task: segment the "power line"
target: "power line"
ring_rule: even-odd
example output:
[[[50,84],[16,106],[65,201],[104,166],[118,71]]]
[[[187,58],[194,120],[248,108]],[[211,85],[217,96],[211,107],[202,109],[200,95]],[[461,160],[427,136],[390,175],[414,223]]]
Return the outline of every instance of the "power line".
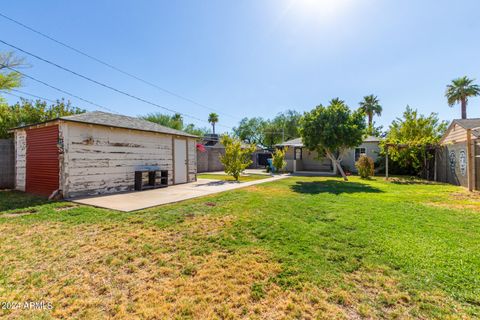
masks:
[[[199,121],[207,123],[209,122],[196,117],[185,113],[178,112],[172,109],[129,93],[106,84],[84,75],[46,59],[39,56],[30,52],[20,48],[5,41],[0,39],[0,42],[8,46],[26,54],[44,62],[76,76],[91,82],[108,89],[118,93],[122,94],[131,98],[153,106],[166,110],[175,114],[177,113],[183,116]],[[230,128],[230,127],[218,124],[226,128]]]
[[[6,93],[7,94],[21,99],[25,99],[24,97],[17,95],[7,91],[3,91],[2,93]]]
[[[21,92],[22,94],[35,97],[42,100],[48,101],[54,103],[56,103],[57,102],[50,99],[45,98],[30,94],[29,94],[25,92]],[[21,99],[30,100],[23,96],[15,94],[11,92],[5,91],[1,92]],[[21,91],[11,89],[11,90],[16,92],[20,92]]]
[[[49,84],[43,81],[26,74],[8,66],[4,65],[2,65],[6,68],[10,70],[18,73],[24,77],[25,77],[32,80],[42,84],[50,88],[70,96],[87,103],[111,112],[115,113],[119,113],[111,109],[96,103],[83,98],[79,96],[59,88]]]
[[[198,102],[192,99],[176,93],[172,91],[159,86],[151,82],[141,78],[140,77],[114,66],[83,51],[75,48],[46,34],[26,25],[23,23],[5,15],[0,12],[0,16],[24,28],[56,43],[73,51],[107,67],[143,83],[183,100],[187,101],[198,106],[205,108],[211,111],[214,111],[232,118],[237,120],[241,118],[233,116],[206,105]]]
[[[9,89],[12,91],[35,98],[47,101],[54,103],[58,102],[51,99],[43,97],[29,93],[16,89]],[[8,92],[7,92],[5,93],[12,94]],[[22,96],[21,98],[23,98]]]

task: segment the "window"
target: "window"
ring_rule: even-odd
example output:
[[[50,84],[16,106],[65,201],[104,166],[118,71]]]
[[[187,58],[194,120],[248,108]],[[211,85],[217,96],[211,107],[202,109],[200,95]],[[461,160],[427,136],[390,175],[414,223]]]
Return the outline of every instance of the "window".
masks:
[[[300,148],[295,148],[294,151],[294,160],[301,160],[302,158],[302,149]]]
[[[366,155],[366,148],[355,148],[355,161],[358,161],[361,155]]]

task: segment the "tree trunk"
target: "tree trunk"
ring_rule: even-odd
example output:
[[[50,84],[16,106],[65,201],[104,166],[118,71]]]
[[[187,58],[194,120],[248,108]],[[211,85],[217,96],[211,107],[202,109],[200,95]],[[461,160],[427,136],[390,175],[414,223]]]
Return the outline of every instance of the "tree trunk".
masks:
[[[348,179],[340,164],[340,163],[337,158],[335,158],[333,154],[331,152],[327,151],[326,153],[328,158],[333,162],[334,167],[335,167],[338,169],[342,176],[344,180],[344,181],[348,181]]]
[[[212,123],[213,130],[213,134],[215,134],[215,123]]]
[[[373,120],[373,115],[374,114],[370,113],[368,115],[368,122],[369,128],[371,128]]]
[[[467,102],[465,98],[462,98],[461,103],[461,107],[462,119],[467,119],[467,109],[466,111],[467,106]]]

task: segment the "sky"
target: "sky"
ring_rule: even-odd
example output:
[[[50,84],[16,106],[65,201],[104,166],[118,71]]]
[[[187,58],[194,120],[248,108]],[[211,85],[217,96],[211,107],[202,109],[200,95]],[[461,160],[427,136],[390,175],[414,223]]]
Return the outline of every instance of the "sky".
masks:
[[[449,108],[444,95],[446,85],[454,78],[464,76],[479,78],[480,30],[480,2],[476,0],[401,0],[203,0],[156,1],[100,0],[67,1],[61,0],[18,0],[2,3],[0,13],[14,19],[107,63],[187,99],[182,99],[120,73],[57,44],[0,17],[0,39],[98,81],[141,98],[192,117],[184,120],[206,128],[208,115],[214,109],[219,115],[218,132],[230,131],[244,117],[258,117],[271,118],[289,108],[303,113],[338,96],[354,109],[365,95],[374,94],[380,99],[384,113],[375,122],[386,127],[405,110],[407,104],[425,114],[436,112],[443,121],[460,117],[460,107]],[[29,64],[22,72],[122,114],[136,116],[156,112],[170,113],[159,107],[133,99],[77,77],[20,52]],[[25,78],[22,91],[54,100],[63,97],[71,100],[74,105],[89,110],[103,110]],[[468,117],[480,117],[480,98],[469,100]],[[0,43],[0,51],[12,51],[10,47]],[[3,94],[12,104],[19,98]]]

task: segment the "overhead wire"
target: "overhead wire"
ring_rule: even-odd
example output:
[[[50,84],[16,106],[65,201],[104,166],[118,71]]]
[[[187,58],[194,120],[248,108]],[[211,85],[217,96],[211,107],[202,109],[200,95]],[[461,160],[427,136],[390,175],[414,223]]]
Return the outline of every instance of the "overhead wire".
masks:
[[[125,75],[159,90],[183,100],[212,111],[214,111],[227,116],[234,119],[239,120],[241,117],[234,116],[207,105],[199,102],[193,99],[180,94],[174,92],[168,89],[162,87],[150,81],[144,79],[138,76],[117,67],[94,56],[72,46],[66,43],[56,39],[19,21],[8,16],[0,12],[0,16],[28,30],[41,36],[62,46],[79,54],[105,66],[109,68]]]
[[[96,84],[103,87],[115,92],[129,97],[136,100],[176,114],[179,114],[184,117],[193,119],[201,122],[210,123],[207,121],[183,112],[179,112],[175,110],[170,108],[137,96],[120,89],[118,89],[112,86],[96,80],[90,77],[86,76],[68,68],[62,66],[54,62],[39,56],[33,53],[0,39],[0,43],[1,43],[21,52],[37,59],[51,65],[56,67],[64,71],[72,74],[83,79]],[[230,129],[232,128],[224,125],[216,124],[219,126]],[[20,73],[17,69],[15,71]]]

